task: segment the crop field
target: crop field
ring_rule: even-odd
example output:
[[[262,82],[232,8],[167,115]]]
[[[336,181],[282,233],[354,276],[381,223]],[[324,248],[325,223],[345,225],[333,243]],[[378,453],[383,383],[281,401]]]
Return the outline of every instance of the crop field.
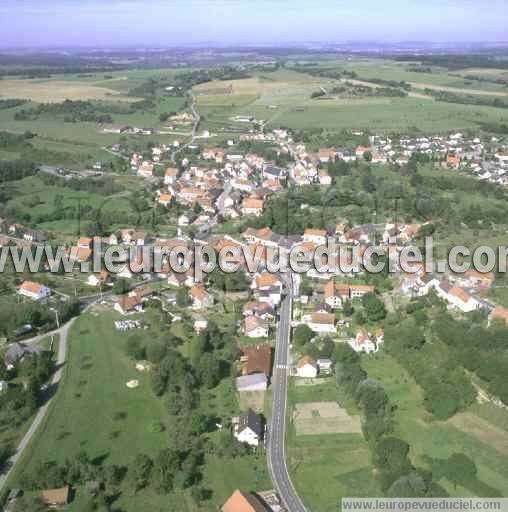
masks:
[[[307,435],[311,434],[315,435],[324,434],[346,434],[361,433],[361,427],[360,420],[358,416],[353,417],[348,414],[345,409],[341,408],[337,402],[310,402],[296,404],[294,409],[293,420],[295,427],[296,435]]]
[[[61,102],[65,100],[107,100],[126,101],[130,102],[139,100],[139,98],[129,97],[105,86],[84,82],[60,80],[39,80],[17,79],[10,79],[8,80],[2,80],[0,88],[0,98],[28,99],[35,102],[46,103],[50,103]]]

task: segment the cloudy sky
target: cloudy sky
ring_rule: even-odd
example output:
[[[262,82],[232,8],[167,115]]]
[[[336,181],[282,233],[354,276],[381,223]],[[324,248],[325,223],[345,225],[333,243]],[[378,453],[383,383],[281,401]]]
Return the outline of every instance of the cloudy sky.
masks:
[[[508,41],[508,0],[333,0],[0,0],[0,47],[98,46],[129,45],[163,46],[212,42],[224,44],[257,43],[368,41],[424,41],[453,42]]]

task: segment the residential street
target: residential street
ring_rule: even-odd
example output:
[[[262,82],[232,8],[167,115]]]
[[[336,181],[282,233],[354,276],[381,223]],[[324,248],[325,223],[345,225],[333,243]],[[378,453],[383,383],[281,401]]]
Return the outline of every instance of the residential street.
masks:
[[[273,376],[272,380],[273,400],[272,416],[267,439],[267,453],[268,467],[274,486],[278,493],[283,504],[289,512],[305,512],[306,508],[297,494],[289,475],[285,458],[285,426],[287,399],[287,391],[288,371],[290,363],[289,358],[289,340],[292,305],[292,285],[286,286],[287,294],[280,306],[280,318],[277,331]]]
[[[7,481],[26,448],[31,441],[40,425],[45,417],[52,400],[50,399],[39,409],[31,425],[20,442],[14,454],[9,461],[9,470],[0,476],[0,492],[2,492]],[[77,317],[74,317],[59,329],[55,330],[50,334],[58,334],[60,338],[59,340],[57,360],[56,365],[58,369],[53,376],[50,385],[55,386],[60,382],[66,358],[67,348],[67,338],[69,330],[73,324]]]

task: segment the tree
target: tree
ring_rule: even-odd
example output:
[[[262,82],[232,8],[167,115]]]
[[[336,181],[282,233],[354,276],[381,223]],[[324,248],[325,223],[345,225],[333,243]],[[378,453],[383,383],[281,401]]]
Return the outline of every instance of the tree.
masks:
[[[301,324],[294,329],[293,336],[293,343],[298,347],[302,347],[311,340],[314,336],[313,332],[307,324]]]
[[[125,294],[129,291],[130,287],[128,280],[124,278],[118,278],[113,285],[112,289],[114,294],[121,295]]]
[[[45,512],[49,510],[42,501],[40,497],[36,496],[28,497],[24,496],[15,500],[14,506],[12,510],[14,512]]]
[[[409,445],[402,440],[392,437],[385,437],[378,441],[374,447],[374,462],[379,471],[379,476],[382,490],[386,491],[390,488],[392,484],[402,476],[407,474],[413,469],[408,458],[409,450]]]
[[[188,306],[189,302],[189,297],[186,288],[182,288],[177,291],[176,298],[176,302],[178,306],[183,308]]]
[[[445,468],[446,478],[453,482],[455,488],[459,485],[467,484],[476,478],[477,472],[476,466],[473,460],[472,460],[464,454],[460,453],[453,453],[448,459],[445,464]]]
[[[362,297],[362,302],[367,318],[371,322],[376,322],[381,320],[386,317],[386,309],[384,304],[382,300],[377,297],[374,293],[367,293]]]
[[[140,336],[135,334],[128,337],[126,344],[126,351],[127,355],[133,359],[138,360],[145,359],[146,351],[144,345],[142,344]]]
[[[151,458],[146,455],[142,454],[137,454],[129,472],[136,492],[144,488],[148,484],[152,470],[153,466],[153,462]]]

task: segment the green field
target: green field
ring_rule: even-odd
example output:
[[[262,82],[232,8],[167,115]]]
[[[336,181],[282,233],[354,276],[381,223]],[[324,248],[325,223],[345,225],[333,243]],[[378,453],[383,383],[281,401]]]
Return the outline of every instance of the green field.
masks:
[[[419,388],[403,368],[391,356],[381,353],[371,357],[365,357],[361,363],[371,379],[375,378],[382,383],[392,403],[396,406],[395,415],[395,434],[411,445],[410,455],[414,466],[429,468],[455,453],[465,454],[475,462],[478,471],[477,478],[468,487],[456,486],[442,478],[438,483],[444,487],[451,496],[492,496],[497,495],[506,496],[508,492],[508,453],[500,451],[508,440],[508,412],[487,404],[472,406],[466,413],[471,420],[487,426],[481,432],[457,428],[457,416],[445,422],[433,421],[424,410],[422,402],[422,394]]]
[[[340,501],[342,497],[355,496],[380,496],[381,492],[374,477],[368,446],[361,434],[327,434],[296,436],[293,422],[289,419],[286,443],[287,459],[292,480],[300,496],[312,512],[335,512],[340,509]],[[294,381],[290,383],[288,419],[292,417],[293,404],[300,403],[326,401],[337,401],[352,414],[356,415],[360,412],[352,408],[350,403],[343,401],[333,377],[324,384],[309,386],[295,386]]]
[[[23,472],[31,473],[40,461],[54,461],[61,463],[84,449],[92,458],[103,457],[106,464],[130,464],[137,453],[153,456],[166,445],[167,432],[150,432],[150,425],[155,422],[165,423],[167,417],[163,399],[157,398],[152,392],[149,375],[137,372],[132,361],[125,354],[125,334],[114,330],[113,321],[121,317],[113,312],[95,311],[80,317],[72,328],[68,340],[68,355],[63,380],[46,419],[14,476],[12,486]],[[236,488],[264,490],[271,487],[267,473],[265,455],[261,453],[257,456],[222,458],[207,453],[202,469],[202,487],[211,491],[209,499],[198,506],[191,497],[190,491],[176,491],[168,495],[158,495],[148,487],[134,495],[130,490],[127,482],[114,506],[126,512],[176,510],[187,512],[216,511]],[[238,413],[235,396],[226,380],[217,389],[208,391],[206,397],[207,409],[222,414]],[[79,488],[76,498],[69,508],[69,512],[85,512],[86,494]],[[138,379],[141,386],[131,391],[124,385],[130,379]],[[148,338],[152,336],[149,332],[137,331]]]
[[[323,128],[339,131],[343,129],[362,128],[375,132],[390,131],[402,132],[409,129],[432,133],[479,127],[479,123],[500,123],[505,117],[503,109],[489,107],[438,102],[429,97],[389,98],[385,97],[341,98],[322,100],[311,99],[311,94],[322,86],[327,87],[338,85],[338,81],[288,70],[284,70],[267,75],[256,75],[255,78],[230,82],[233,88],[231,93],[225,93],[220,82],[216,82],[216,94],[209,94],[214,89],[210,84],[203,84],[203,91],[209,93],[198,97],[198,106],[204,117],[203,126],[214,132],[226,125],[231,126],[230,117],[238,115],[254,115],[257,119],[267,121],[270,128],[287,127],[295,129]],[[392,77],[382,61],[369,62],[366,68],[372,72],[365,77],[397,80],[410,79],[400,71]],[[350,71],[355,70],[363,78],[364,68],[351,64]],[[422,73],[413,73],[422,82],[424,78]],[[239,122],[235,128],[243,128]],[[430,83],[440,85],[439,81]],[[377,75],[379,69],[384,71]]]

